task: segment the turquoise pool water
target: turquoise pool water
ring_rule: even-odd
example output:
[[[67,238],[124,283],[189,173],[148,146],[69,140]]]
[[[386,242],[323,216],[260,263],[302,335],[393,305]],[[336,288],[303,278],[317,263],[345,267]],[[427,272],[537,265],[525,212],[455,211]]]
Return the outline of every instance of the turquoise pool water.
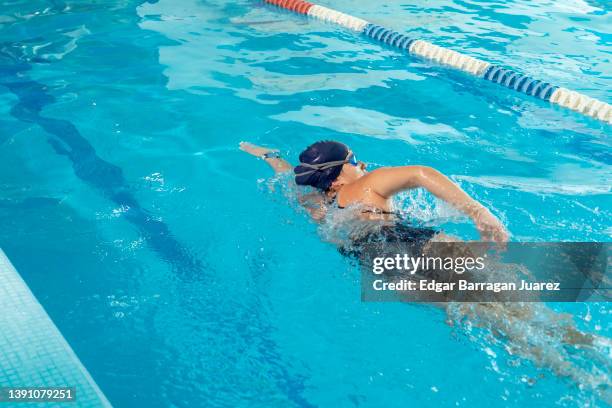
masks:
[[[436,167],[502,218],[516,241],[610,241],[612,163],[609,126],[471,77],[413,59],[331,25],[287,13],[255,1],[76,1],[4,1],[0,10],[0,244],[115,407],[282,407],[293,406],[378,407],[603,406],[612,362],[605,349],[586,356],[546,342],[544,351],[559,350],[578,360],[585,371],[577,381],[561,378],[508,351],[512,346],[469,324],[448,324],[444,312],[424,306],[360,303],[358,269],[319,236],[326,233],[288,203],[266,166],[236,149],[242,139],[279,148],[293,162],[304,146],[320,138],[344,141],[370,166],[417,163]],[[590,95],[605,101],[612,100],[610,6],[606,1],[470,1],[364,2],[339,0],[322,4]],[[478,236],[470,223],[421,192],[404,195],[397,205],[416,219],[468,239]],[[580,329],[606,337],[612,336],[610,309],[606,304],[553,304],[552,309],[571,313]]]

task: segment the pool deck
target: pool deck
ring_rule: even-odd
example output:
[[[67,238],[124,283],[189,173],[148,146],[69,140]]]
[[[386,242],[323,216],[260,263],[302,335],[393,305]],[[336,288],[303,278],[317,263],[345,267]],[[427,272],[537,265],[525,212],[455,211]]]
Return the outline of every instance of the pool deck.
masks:
[[[76,402],[54,403],[46,402],[19,404],[0,402],[0,407],[14,406],[41,407],[111,407],[111,405],[65,339],[4,253],[0,248],[0,387],[74,387],[76,391]]]

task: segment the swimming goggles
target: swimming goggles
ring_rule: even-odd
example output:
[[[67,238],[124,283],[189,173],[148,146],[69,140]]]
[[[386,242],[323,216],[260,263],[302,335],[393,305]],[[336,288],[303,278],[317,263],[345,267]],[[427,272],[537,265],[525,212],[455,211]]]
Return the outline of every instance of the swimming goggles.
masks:
[[[301,173],[296,173],[296,176],[303,176],[334,167],[339,166],[346,164],[350,164],[354,166],[358,166],[358,161],[356,157],[353,153],[349,153],[346,159],[344,160],[333,161],[319,164],[300,163],[299,165],[310,169],[312,169]]]

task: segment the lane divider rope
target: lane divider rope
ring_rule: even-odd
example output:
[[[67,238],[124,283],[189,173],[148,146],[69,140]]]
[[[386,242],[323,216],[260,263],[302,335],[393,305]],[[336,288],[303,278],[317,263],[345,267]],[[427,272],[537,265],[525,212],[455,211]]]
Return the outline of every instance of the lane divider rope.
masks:
[[[607,103],[574,91],[569,90],[528,76],[512,70],[477,59],[443,47],[437,46],[426,41],[412,38],[404,34],[347,14],[302,0],[263,0],[267,3],[330,23],[339,25],[395,48],[442,65],[451,67],[517,91],[575,111],[596,119],[612,124],[612,106]]]

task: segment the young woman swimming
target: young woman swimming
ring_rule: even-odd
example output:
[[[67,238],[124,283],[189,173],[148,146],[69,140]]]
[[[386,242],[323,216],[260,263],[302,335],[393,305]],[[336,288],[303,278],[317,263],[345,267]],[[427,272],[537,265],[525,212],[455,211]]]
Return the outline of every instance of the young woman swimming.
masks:
[[[322,140],[306,148],[299,156],[300,164],[294,167],[280,156],[276,150],[242,142],[239,149],[264,160],[278,173],[294,172],[296,184],[315,187],[319,192],[299,199],[313,218],[319,220],[324,218],[329,207],[334,204],[342,211],[350,206],[360,219],[382,225],[376,235],[386,241],[416,241],[425,243],[440,233],[427,228],[416,228],[397,222],[391,199],[398,192],[421,187],[448,203],[472,219],[483,241],[502,243],[508,241],[508,231],[492,213],[437,170],[423,166],[382,167],[368,172],[364,163],[358,161],[354,153],[343,143]],[[609,339],[580,331],[575,325],[571,316],[554,312],[543,303],[505,302],[477,303],[479,302],[437,304],[446,308],[449,324],[487,328],[494,342],[504,341],[504,347],[512,354],[520,355],[541,367],[547,367],[559,376],[570,378],[574,383],[591,390],[607,403],[612,404],[612,382],[610,378],[612,343]],[[362,239],[351,237],[351,248]],[[584,368],[585,353],[592,366]],[[336,242],[341,250],[344,243]]]

